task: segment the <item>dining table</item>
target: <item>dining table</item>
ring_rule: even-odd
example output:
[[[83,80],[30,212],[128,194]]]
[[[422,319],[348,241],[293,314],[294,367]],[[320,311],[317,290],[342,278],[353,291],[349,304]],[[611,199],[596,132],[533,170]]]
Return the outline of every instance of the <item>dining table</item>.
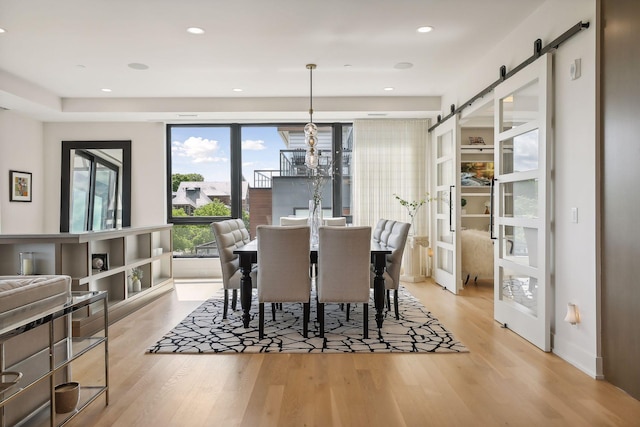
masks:
[[[242,275],[241,279],[240,288],[241,293],[240,298],[242,310],[242,319],[244,327],[248,329],[251,317],[252,289],[252,281],[251,276],[252,266],[258,262],[258,249],[257,238],[242,246],[237,248],[232,253],[239,255],[239,263]],[[383,313],[385,304],[385,281],[383,276],[386,266],[386,256],[392,253],[391,249],[382,244],[372,241],[370,251],[374,274],[374,294],[375,318],[378,329],[382,328],[384,317]],[[310,250],[310,260],[311,264],[317,264],[318,258],[318,246],[311,245]]]

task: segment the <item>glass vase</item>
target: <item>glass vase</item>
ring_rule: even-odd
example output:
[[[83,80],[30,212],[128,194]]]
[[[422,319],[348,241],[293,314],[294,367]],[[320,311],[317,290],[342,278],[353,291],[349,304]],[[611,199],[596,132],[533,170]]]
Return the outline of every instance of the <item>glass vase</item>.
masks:
[[[309,200],[309,210],[308,225],[310,228],[310,242],[311,246],[317,246],[319,241],[319,228],[322,224],[322,209],[320,201],[316,202],[313,200]]]

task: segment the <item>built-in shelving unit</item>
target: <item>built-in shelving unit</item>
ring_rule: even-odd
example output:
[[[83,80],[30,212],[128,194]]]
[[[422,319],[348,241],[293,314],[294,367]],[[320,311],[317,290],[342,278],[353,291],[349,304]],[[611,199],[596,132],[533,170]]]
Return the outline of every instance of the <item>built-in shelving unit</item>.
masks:
[[[461,225],[463,229],[475,229],[488,231],[490,220],[489,209],[491,185],[490,185],[493,174],[494,157],[493,132],[492,127],[462,127],[461,131],[460,146],[460,172],[461,176],[460,187],[460,198],[466,200],[466,205],[461,208]],[[472,139],[482,138],[483,144],[472,144]]]
[[[108,310],[106,310],[106,292],[73,292],[72,300],[63,306],[55,307],[3,328],[0,331],[0,372],[18,372],[23,375],[15,384],[11,384],[0,392],[0,426],[62,426],[100,396],[105,394],[105,403],[108,404]],[[101,319],[99,328],[89,336],[70,337],[71,321],[75,313],[92,307],[101,307]],[[56,385],[73,381],[80,384],[79,400],[76,408],[68,412],[57,413],[55,389]]]
[[[120,319],[154,298],[173,289],[172,244],[172,225],[150,227],[126,228],[116,230],[80,233],[70,233],[30,235],[0,235],[0,275],[15,275],[18,269],[20,252],[28,251],[34,253],[34,270],[36,274],[62,274],[72,276],[72,289],[76,291],[107,291],[108,295],[109,318],[113,321]],[[74,335],[87,333],[96,327],[100,312],[87,308],[76,313],[73,322]],[[135,292],[131,289],[129,277],[133,268],[140,268],[143,273],[141,291]],[[106,261],[106,269],[94,269],[92,261],[94,256],[99,256]]]

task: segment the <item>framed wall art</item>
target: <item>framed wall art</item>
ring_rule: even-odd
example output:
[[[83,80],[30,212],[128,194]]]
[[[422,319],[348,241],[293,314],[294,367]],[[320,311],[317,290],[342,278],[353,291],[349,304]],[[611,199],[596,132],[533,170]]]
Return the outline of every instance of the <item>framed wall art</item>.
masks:
[[[28,172],[10,170],[10,201],[23,202],[32,202],[32,174]]]

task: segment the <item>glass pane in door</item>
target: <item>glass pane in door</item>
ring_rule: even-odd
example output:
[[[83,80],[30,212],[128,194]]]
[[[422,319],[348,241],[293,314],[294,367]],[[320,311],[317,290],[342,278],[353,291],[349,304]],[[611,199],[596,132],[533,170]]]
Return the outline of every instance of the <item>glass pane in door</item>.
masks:
[[[517,172],[523,172],[537,170],[539,166],[539,141],[538,128],[505,140],[501,142],[502,151],[501,174],[507,174]]]
[[[501,99],[502,107],[502,117],[500,121],[501,125],[499,132],[503,132],[507,130],[515,128],[536,119],[538,116],[539,105],[538,88],[538,79],[529,84],[520,88]]]
[[[448,219],[441,219],[441,218],[437,220],[437,241],[450,244],[453,243],[454,238],[454,234],[450,231],[450,224]]]
[[[501,235],[504,240],[505,253],[502,258],[509,261],[522,265],[533,267],[537,267],[537,248],[538,230],[534,228],[517,226],[502,226],[502,231]]]
[[[531,179],[522,181],[510,182],[500,184],[503,188],[503,199],[502,208],[504,217],[519,218],[538,218],[538,179]]]
[[[437,138],[437,154],[436,152],[438,158],[449,156],[453,154],[454,145],[452,141],[452,132],[446,132]]]
[[[510,303],[518,306],[520,310],[525,312],[535,317],[537,316],[538,283],[537,279],[526,274],[519,273],[514,270],[503,267],[500,267],[500,297],[501,301]]]
[[[438,247],[437,250],[438,251],[437,258],[437,268],[446,272],[453,275],[454,262],[453,261],[453,251]]]

